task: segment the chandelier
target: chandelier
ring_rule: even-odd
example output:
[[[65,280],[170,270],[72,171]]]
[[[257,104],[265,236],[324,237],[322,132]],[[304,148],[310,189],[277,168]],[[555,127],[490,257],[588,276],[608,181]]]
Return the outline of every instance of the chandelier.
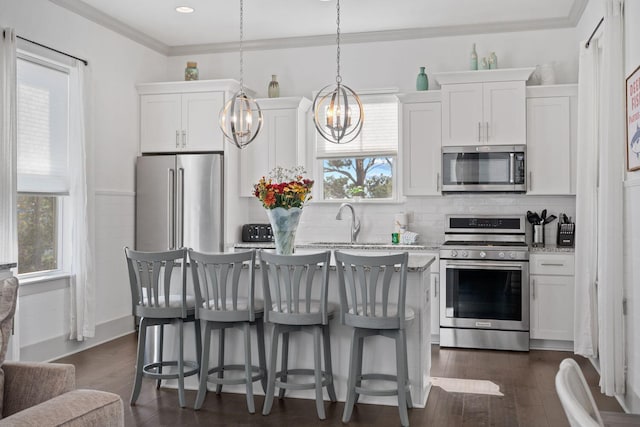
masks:
[[[343,84],[340,72],[340,0],[337,0],[337,38],[337,64],[336,85],[330,84],[321,89],[313,101],[314,124],[318,132],[323,138],[332,143],[341,144],[350,142],[356,138],[362,129],[364,118],[364,112],[361,100],[351,88]]]
[[[263,115],[257,102],[246,94],[243,82],[243,52],[242,48],[243,36],[243,0],[240,0],[240,41],[239,45],[240,67],[240,90],[234,94],[232,98],[225,104],[219,115],[219,123],[225,137],[230,142],[240,149],[243,148],[254,140],[260,132],[263,121]]]

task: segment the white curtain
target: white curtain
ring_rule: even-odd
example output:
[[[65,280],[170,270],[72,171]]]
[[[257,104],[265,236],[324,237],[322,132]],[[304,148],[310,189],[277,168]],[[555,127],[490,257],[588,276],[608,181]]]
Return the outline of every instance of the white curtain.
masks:
[[[605,0],[605,18],[604,22],[601,102],[602,136],[599,153],[600,158],[598,212],[598,296],[599,354],[601,373],[600,385],[602,392],[608,395],[624,394],[625,390],[624,370],[625,354],[623,304],[623,190],[625,159],[625,109],[623,15],[624,0]]]
[[[76,66],[71,69],[70,76],[70,95],[69,99],[70,113],[69,163],[70,175],[70,191],[72,248],[71,265],[71,312],[70,339],[82,341],[95,335],[95,284],[93,260],[93,189],[90,171],[91,147],[89,143],[86,121],[89,99],[86,82],[91,80],[87,77],[88,69],[81,61],[76,61]]]
[[[584,40],[580,45],[579,82],[578,132],[577,137],[580,148],[577,153],[576,227],[575,268],[574,353],[587,357],[598,357],[597,303],[596,283],[597,279],[597,235],[594,231],[597,227],[598,146],[600,101],[599,100],[601,48],[599,39],[593,39],[587,49]]]
[[[14,29],[3,29],[0,41],[0,171],[0,262],[18,262],[17,236],[16,189],[17,178],[16,174],[17,160],[17,124],[16,101],[16,35]]]

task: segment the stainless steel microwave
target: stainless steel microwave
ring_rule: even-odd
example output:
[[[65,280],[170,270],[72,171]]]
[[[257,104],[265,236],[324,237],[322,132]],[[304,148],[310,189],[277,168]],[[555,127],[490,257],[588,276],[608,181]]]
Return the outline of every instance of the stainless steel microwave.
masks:
[[[476,145],[472,146],[456,146],[442,147],[442,193],[469,192],[517,192],[522,193],[526,192],[526,146],[522,145],[507,146],[503,145]]]

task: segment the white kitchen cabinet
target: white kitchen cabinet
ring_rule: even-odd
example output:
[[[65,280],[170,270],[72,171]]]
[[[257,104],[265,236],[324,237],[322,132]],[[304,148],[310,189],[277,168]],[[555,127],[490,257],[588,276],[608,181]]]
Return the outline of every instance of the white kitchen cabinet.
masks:
[[[525,82],[534,69],[507,69],[505,70],[494,70],[472,71],[436,74],[435,77],[441,85],[442,99],[442,146],[491,145],[521,145],[526,143],[526,127]]]
[[[304,165],[305,154],[304,147],[307,118],[307,114],[311,105],[311,101],[302,97],[294,97],[290,98],[257,99],[263,114],[263,126],[259,134],[254,141],[243,149],[240,154],[240,196],[252,197],[253,186],[263,176],[267,175],[270,170],[277,166],[289,168],[299,165]]]
[[[403,195],[408,196],[440,195],[441,155],[441,107],[439,91],[426,91],[408,94],[398,95],[402,105],[402,135],[401,139],[403,182]]]
[[[545,253],[541,254],[533,253],[530,258],[530,335],[530,339],[549,340],[573,341],[574,309],[574,255],[563,253]]]
[[[527,88],[527,164],[528,174],[527,195],[560,195],[575,194],[576,121],[577,111],[577,85],[559,85],[558,86],[538,87]]]
[[[140,97],[140,149],[141,153],[223,151],[224,147],[223,135],[218,123],[219,114],[226,100],[239,89],[237,82],[230,80],[216,80],[212,81],[197,81],[141,84],[137,86]]]

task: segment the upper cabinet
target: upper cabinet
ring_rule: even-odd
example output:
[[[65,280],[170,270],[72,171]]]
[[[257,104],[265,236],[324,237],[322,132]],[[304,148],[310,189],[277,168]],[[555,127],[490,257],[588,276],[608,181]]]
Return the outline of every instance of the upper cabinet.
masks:
[[[520,69],[488,70],[456,72],[435,74],[435,78],[441,84],[442,102],[442,146],[489,145],[520,145],[526,143],[526,122],[525,83],[534,68]]]
[[[576,156],[577,102],[577,85],[556,85],[554,86],[536,86],[527,88],[527,156],[528,182],[527,195],[562,195],[575,194]]]
[[[235,80],[196,81],[142,84],[137,86],[140,97],[140,149],[141,153],[223,151],[224,147],[223,135],[218,123],[219,114],[225,103],[240,87]]]
[[[441,159],[441,96],[440,91],[425,91],[399,95],[401,106],[401,118],[402,122],[401,131],[402,168],[403,174],[403,196],[413,196],[440,195]]]
[[[263,176],[267,175],[270,170],[277,166],[288,168],[305,164],[304,140],[306,142],[306,124],[308,120],[307,114],[311,106],[311,101],[303,97],[292,97],[288,98],[270,98],[257,100],[263,114],[263,126],[255,140],[240,151],[240,196],[252,196],[253,185]]]

